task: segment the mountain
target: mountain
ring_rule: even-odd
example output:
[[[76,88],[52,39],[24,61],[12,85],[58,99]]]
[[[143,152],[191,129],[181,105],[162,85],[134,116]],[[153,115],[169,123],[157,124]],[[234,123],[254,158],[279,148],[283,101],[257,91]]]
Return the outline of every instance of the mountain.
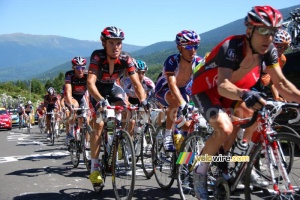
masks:
[[[95,41],[79,40],[57,36],[46,36],[17,33],[13,34],[0,35],[0,57],[1,61],[0,66],[0,81],[15,80],[21,80],[34,78],[45,79],[56,76],[60,72],[64,72],[70,69],[70,59],[77,55],[85,56],[89,60],[90,53],[95,49],[102,48],[101,43]],[[123,50],[129,52],[134,58],[144,60],[148,65],[150,69],[153,66],[161,65],[162,66],[166,58],[170,55],[178,52],[174,41],[163,41],[145,47],[126,44],[123,44]],[[201,39],[200,47],[197,52],[201,57],[207,52],[211,51],[212,48],[226,37],[237,34],[245,34],[245,27],[243,23],[244,19],[240,19],[206,32],[200,33]],[[280,10],[285,18],[289,17],[289,13],[300,6],[300,4],[289,8],[285,8]]]
[[[102,48],[102,47],[100,42],[83,40],[79,40],[58,36],[51,36],[34,35],[19,33],[9,34],[0,35],[0,57],[1,61],[0,66],[1,71],[0,76],[0,81],[29,79],[34,73],[36,75],[51,69],[55,66],[59,65],[63,63],[77,55],[86,57],[90,55],[94,49]],[[142,46],[138,46],[126,44],[122,44],[125,51],[131,52],[143,48]]]

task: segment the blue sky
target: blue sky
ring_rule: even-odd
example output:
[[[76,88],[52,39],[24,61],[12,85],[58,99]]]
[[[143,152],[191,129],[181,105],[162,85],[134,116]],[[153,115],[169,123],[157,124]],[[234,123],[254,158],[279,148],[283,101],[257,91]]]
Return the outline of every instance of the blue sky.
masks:
[[[76,39],[85,40],[99,41],[100,33],[104,27],[113,25],[122,29],[125,33],[125,38],[124,43],[136,45],[145,46],[162,41],[173,41],[177,33],[184,29],[191,29],[200,34],[239,19],[244,18],[247,12],[255,5],[270,5],[278,9],[285,8],[300,4],[298,0],[226,0],[228,1],[217,0],[213,1],[209,0],[200,1],[202,0],[187,1],[177,0],[153,0],[149,1],[137,0],[118,1],[118,0],[45,0],[0,0],[0,34],[8,34],[18,32],[37,35],[57,35]]]

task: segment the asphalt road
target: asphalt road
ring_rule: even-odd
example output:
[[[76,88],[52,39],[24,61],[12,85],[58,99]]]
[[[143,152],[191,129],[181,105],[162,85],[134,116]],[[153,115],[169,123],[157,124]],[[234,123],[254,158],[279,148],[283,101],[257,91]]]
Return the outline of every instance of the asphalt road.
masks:
[[[111,177],[107,176],[104,190],[100,193],[94,192],[93,188],[88,178],[88,173],[82,160],[77,168],[73,168],[70,158],[69,153],[64,145],[65,137],[64,132],[53,147],[46,139],[45,134],[41,134],[37,128],[33,127],[31,134],[27,134],[25,130],[21,130],[14,128],[10,131],[0,131],[0,144],[1,148],[0,155],[0,200],[28,200],[41,199],[45,200],[62,199],[66,200],[71,199],[114,199],[114,195],[111,182]],[[149,181],[145,177],[139,163],[138,162],[134,199],[152,200],[165,199],[181,199],[178,192],[176,179],[171,188],[166,191],[161,189],[156,182],[154,175]],[[236,194],[231,196],[231,199],[243,199],[243,190],[239,190]]]

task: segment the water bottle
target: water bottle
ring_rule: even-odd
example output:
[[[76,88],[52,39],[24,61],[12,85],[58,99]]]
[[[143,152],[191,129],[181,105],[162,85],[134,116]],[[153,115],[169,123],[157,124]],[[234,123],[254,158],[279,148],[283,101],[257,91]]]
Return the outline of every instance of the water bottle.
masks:
[[[240,156],[241,156],[245,155],[248,148],[248,143],[246,139],[242,139],[244,140],[240,140],[237,142],[237,146],[234,148],[233,155]]]
[[[174,132],[174,141],[176,150],[179,151],[181,147],[181,145],[185,138],[182,131],[181,130],[176,128]]]
[[[243,138],[245,129],[240,128],[237,134],[237,138],[240,140],[244,139]]]

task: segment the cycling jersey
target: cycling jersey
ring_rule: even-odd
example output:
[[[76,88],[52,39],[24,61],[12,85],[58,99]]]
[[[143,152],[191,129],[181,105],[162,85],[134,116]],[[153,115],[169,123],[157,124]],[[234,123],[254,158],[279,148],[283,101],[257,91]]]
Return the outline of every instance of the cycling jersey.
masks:
[[[234,71],[238,70],[240,68],[240,64],[243,60],[245,56],[246,39],[245,35],[235,35],[227,38],[217,45],[205,59],[195,68],[194,73],[192,91],[192,95],[197,94],[201,92],[206,91],[217,86],[217,81],[218,67],[228,68]],[[252,87],[256,83],[260,76],[261,67],[257,66],[252,69],[252,71],[248,73],[238,81],[234,84],[238,87],[248,89]],[[268,51],[263,55],[261,57],[261,61],[264,62],[267,67],[274,67],[279,66],[278,61],[278,57],[277,50],[273,43],[269,47]]]
[[[65,84],[71,84],[72,90],[72,96],[83,96],[87,90],[87,85],[86,87],[87,81],[87,76],[86,72],[82,78],[77,77],[74,70],[70,70],[65,73]]]
[[[112,72],[109,71],[109,64],[107,61],[107,56],[104,48],[101,50],[96,50],[92,53],[90,61],[89,69],[89,73],[93,74],[97,76],[96,86],[100,94],[105,98],[107,95],[111,97],[109,102],[123,101],[125,104],[125,99],[126,95],[124,90],[120,85],[120,77],[125,73],[125,69],[129,76],[135,73],[135,66],[133,61],[131,57],[125,52],[121,52],[120,56],[116,59],[114,64],[114,68]],[[96,101],[92,100],[94,106]]]
[[[135,91],[134,86],[131,81],[130,77],[126,77],[123,81],[123,84],[124,90],[129,97],[133,98],[137,98]],[[150,97],[154,92],[155,85],[154,85],[153,81],[149,78],[145,76],[141,82],[144,89],[147,94],[147,97]]]
[[[227,38],[215,47],[210,54],[206,56],[200,64],[195,68],[194,73],[192,89],[193,99],[196,105],[202,109],[204,113],[204,117],[208,120],[219,112],[221,112],[224,107],[229,114],[233,111],[229,108],[234,108],[235,104],[235,101],[222,96],[218,92],[217,83],[218,67],[228,68],[236,71],[240,68],[240,64],[243,60],[245,56],[246,39],[245,35],[238,35],[236,36],[232,36]],[[261,56],[260,65],[248,70],[246,74],[233,84],[240,88],[249,89],[259,80],[263,62],[268,67],[279,67],[277,49],[272,43],[265,54]]]
[[[166,75],[169,73],[175,73],[176,78],[178,75],[180,64],[180,54],[176,54],[169,56],[165,61],[163,70],[160,76],[159,76],[155,86],[155,96],[158,101],[164,106],[168,106],[169,104],[165,98],[166,95],[169,91],[170,93]],[[192,80],[192,75],[189,80],[181,87],[178,88],[184,100],[187,102],[189,101],[190,91],[190,87]],[[193,59],[192,62],[192,71],[199,64],[202,58],[196,55]]]

